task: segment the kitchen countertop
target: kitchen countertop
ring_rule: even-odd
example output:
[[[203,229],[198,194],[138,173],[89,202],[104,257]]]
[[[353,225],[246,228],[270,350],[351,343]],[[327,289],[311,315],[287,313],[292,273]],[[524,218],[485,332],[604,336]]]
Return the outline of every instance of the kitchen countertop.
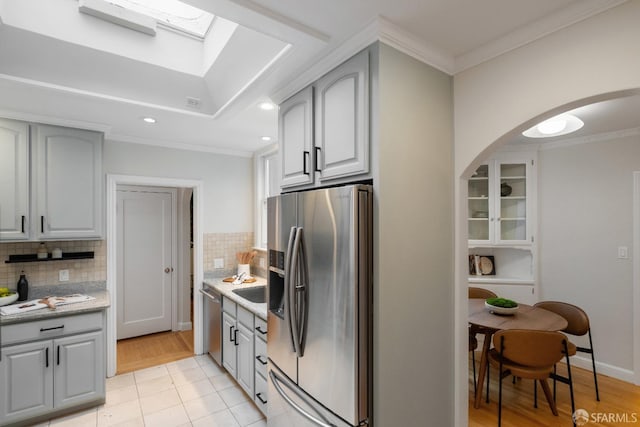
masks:
[[[258,281],[251,283],[245,283],[238,285],[222,281],[223,278],[213,278],[204,280],[204,284],[216,290],[222,295],[235,302],[259,317],[266,321],[267,319],[267,303],[254,303],[232,292],[233,289],[247,288],[257,286],[264,286],[268,283],[265,278],[255,277]]]
[[[110,306],[110,298],[104,282],[93,282],[89,283],[84,283],[64,285],[41,286],[34,287],[30,289],[29,300],[51,296],[63,296],[75,293],[87,295],[94,297],[95,299],[89,301],[59,306],[55,309],[45,308],[12,315],[0,315],[0,325],[6,325],[30,321],[34,321],[63,316],[103,310]]]

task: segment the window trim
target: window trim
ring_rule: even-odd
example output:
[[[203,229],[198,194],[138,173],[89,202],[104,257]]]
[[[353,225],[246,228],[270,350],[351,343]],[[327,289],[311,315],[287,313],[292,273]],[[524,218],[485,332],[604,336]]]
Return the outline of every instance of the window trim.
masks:
[[[262,234],[262,201],[264,198],[265,180],[264,159],[278,153],[278,143],[272,144],[254,153],[254,176],[255,180],[254,205],[254,248],[260,250],[267,250],[266,246],[260,241],[260,237]]]

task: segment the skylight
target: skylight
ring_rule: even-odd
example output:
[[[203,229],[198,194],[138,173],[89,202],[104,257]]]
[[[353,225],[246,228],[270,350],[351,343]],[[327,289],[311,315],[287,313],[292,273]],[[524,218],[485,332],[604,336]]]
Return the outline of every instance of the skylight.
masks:
[[[107,2],[126,9],[146,15],[157,20],[158,24],[201,38],[204,38],[212,23],[214,15],[177,0],[104,0]]]

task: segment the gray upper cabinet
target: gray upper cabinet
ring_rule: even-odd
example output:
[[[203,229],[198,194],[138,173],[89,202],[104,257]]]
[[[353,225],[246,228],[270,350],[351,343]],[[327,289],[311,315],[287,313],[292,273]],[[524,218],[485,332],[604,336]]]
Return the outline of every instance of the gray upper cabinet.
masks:
[[[361,174],[369,172],[369,51],[365,50],[356,55],[320,79],[316,84],[316,108],[315,113],[316,147],[316,161],[320,181]]]
[[[281,188],[311,184],[314,182],[313,161],[313,87],[309,86],[281,104],[279,111],[279,138],[282,161],[282,179]]]
[[[9,120],[0,119],[0,241],[13,240],[25,240],[29,238],[29,138],[29,128],[27,123]]]
[[[102,157],[102,133],[53,126],[39,125],[33,127],[32,178],[34,187],[32,191],[34,237],[39,240],[52,239],[76,239],[101,238],[103,234],[102,206],[103,202]]]
[[[306,88],[282,103],[279,112],[279,140],[282,159],[282,179],[281,186],[284,190],[307,189],[312,187],[346,183],[351,181],[370,178],[370,136],[369,132],[370,110],[370,49],[365,49],[337,67]]]

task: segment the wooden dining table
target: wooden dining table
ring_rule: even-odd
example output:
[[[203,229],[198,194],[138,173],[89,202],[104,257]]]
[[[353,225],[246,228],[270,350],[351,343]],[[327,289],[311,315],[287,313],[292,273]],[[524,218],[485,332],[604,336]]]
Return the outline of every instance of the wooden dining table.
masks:
[[[468,320],[469,324],[480,327],[481,332],[484,336],[484,341],[481,354],[480,364],[474,404],[474,408],[479,408],[482,398],[483,386],[488,364],[488,355],[493,334],[499,330],[512,329],[522,329],[552,331],[561,331],[567,327],[567,320],[557,314],[550,311],[524,304],[519,304],[517,312],[511,315],[501,315],[492,313],[486,308],[484,299],[477,298],[475,299],[469,299],[468,312]]]

